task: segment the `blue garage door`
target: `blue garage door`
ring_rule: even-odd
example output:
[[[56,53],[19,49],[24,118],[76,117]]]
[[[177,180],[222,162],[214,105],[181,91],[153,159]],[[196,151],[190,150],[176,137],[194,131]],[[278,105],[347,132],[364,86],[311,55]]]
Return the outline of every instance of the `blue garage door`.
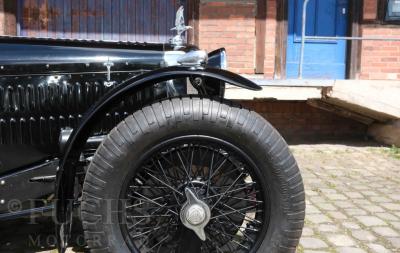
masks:
[[[185,4],[185,0],[18,0],[18,35],[32,37],[42,37],[76,39],[110,40],[121,41],[156,42],[167,42],[175,33],[170,29],[175,26],[175,13],[181,4]]]
[[[346,41],[322,41],[317,41],[307,42],[305,48],[304,67],[303,78],[334,79],[344,79],[346,72]],[[347,32],[348,8],[348,0],[310,0],[307,11],[306,34],[309,36],[346,36]],[[287,55],[287,78],[296,78],[298,74],[299,61],[301,48],[302,12],[303,0],[289,0]]]

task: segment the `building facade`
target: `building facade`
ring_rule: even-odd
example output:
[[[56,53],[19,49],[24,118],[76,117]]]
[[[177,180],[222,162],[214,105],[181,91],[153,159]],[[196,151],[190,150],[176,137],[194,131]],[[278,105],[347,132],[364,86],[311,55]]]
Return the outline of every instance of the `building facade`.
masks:
[[[301,51],[302,11],[303,0],[127,0],[107,1],[95,0],[0,0],[0,34],[39,37],[166,42],[172,35],[170,28],[174,26],[174,15],[178,5],[185,5],[190,25],[194,28],[189,35],[189,41],[209,51],[219,47],[226,47],[229,57],[229,67],[232,71],[244,74],[260,74],[269,79],[288,79],[297,78]],[[304,50],[304,78],[323,79],[340,79],[395,80],[400,79],[400,41],[385,41],[384,39],[400,39],[400,3],[396,0],[311,0],[307,10],[306,35],[310,36],[375,37],[380,37],[381,41],[359,40],[319,40],[307,41]]]
[[[167,42],[173,35],[174,19],[177,8],[183,4],[186,9],[187,21],[193,28],[187,35],[188,42],[208,51],[223,47],[227,50],[229,70],[249,76],[263,84],[263,92],[257,94],[228,91],[228,99],[248,99],[243,103],[264,115],[288,138],[342,138],[366,136],[368,130],[378,124],[390,124],[400,118],[400,99],[395,95],[400,93],[400,0],[309,0],[305,22],[303,20],[303,0],[0,0],[0,35],[95,40],[105,40],[151,42]],[[307,37],[305,42],[302,80],[298,80],[301,51],[303,22]],[[338,40],[337,36],[348,38]]]
[[[339,41],[331,40],[327,41],[317,40],[305,43],[305,78],[354,79],[374,79],[396,80],[400,79],[400,22],[394,18],[388,18],[389,4],[394,1],[382,0],[331,0],[327,1],[309,1],[306,31],[308,36],[337,36],[391,39],[399,39],[399,41],[384,41],[357,40]],[[300,53],[301,36],[302,0],[268,0],[246,1],[228,0],[230,1],[201,1],[199,9],[198,43],[201,47],[210,49],[217,45],[226,46],[230,57],[230,65],[232,70],[247,74],[260,73],[267,78],[281,79],[296,78]],[[399,1],[394,3],[400,5]]]

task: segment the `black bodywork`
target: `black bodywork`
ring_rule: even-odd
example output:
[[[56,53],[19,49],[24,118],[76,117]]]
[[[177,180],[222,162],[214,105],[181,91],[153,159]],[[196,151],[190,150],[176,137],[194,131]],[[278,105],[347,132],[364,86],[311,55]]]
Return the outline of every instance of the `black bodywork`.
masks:
[[[83,179],[85,166],[104,135],[129,114],[143,106],[158,99],[192,94],[223,97],[225,83],[255,90],[260,88],[246,79],[221,69],[224,51],[220,49],[209,54],[209,62],[200,67],[186,66],[176,63],[175,57],[199,49],[193,46],[175,46],[168,44],[143,44],[119,42],[69,41],[2,37],[0,43],[0,219],[11,219],[34,212],[51,209],[57,202],[57,215],[62,243],[68,233],[68,221],[74,204],[78,204],[79,184]]]
[[[150,70],[162,68],[164,45],[119,44],[113,44],[114,48],[108,43],[68,42],[21,39],[10,39],[0,40],[0,130],[0,173],[8,172],[39,161],[51,158],[58,153],[60,129],[68,127],[75,128],[81,117],[90,106],[114,86],[108,87],[103,83],[107,82],[107,62],[112,62],[110,82],[118,84],[127,79]],[[114,115],[107,114],[103,123],[99,127],[98,132],[106,130],[122,117],[115,111]],[[21,159],[21,152],[25,156]],[[135,104],[140,101],[131,101]]]

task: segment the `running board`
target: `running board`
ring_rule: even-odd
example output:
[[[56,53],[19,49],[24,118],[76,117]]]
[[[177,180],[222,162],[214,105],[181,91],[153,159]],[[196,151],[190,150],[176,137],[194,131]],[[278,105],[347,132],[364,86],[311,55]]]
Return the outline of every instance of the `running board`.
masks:
[[[12,212],[0,214],[0,221],[12,220],[15,219],[27,217],[37,214],[38,215],[42,215],[45,213],[46,213],[50,212],[54,210],[54,205],[50,205],[46,206],[23,210],[16,212]]]
[[[54,193],[54,181],[42,183],[44,182],[31,181],[35,178],[52,177],[56,175],[57,169],[59,163],[59,159],[47,160],[41,164],[13,173],[0,177],[0,215],[8,213],[17,213],[25,210],[34,208],[35,202],[41,200]]]

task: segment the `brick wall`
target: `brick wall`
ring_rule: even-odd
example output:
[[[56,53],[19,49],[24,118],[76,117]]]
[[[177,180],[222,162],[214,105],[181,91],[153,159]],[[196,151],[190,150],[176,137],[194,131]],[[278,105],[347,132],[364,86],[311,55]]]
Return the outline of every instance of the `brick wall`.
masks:
[[[384,42],[386,41],[363,41],[361,49],[361,58],[360,79],[369,79],[367,80],[381,79],[400,80],[400,41]],[[378,7],[378,0],[364,0],[363,19],[361,30],[362,30],[362,36],[366,36],[393,37],[400,38],[400,25],[381,24],[378,20],[377,5]]]
[[[254,74],[255,68],[256,39],[255,30],[255,18],[257,7],[257,0],[200,0],[199,27],[199,46],[207,51],[211,51],[220,47],[226,47],[228,56],[229,69],[234,72],[244,74]],[[363,41],[361,47],[361,57],[359,79],[400,79],[400,42]],[[361,36],[400,37],[400,25],[381,25],[377,20],[378,0],[364,0],[363,14],[363,18],[361,26]],[[264,74],[265,78],[274,78],[277,16],[276,12],[278,0],[267,0],[267,7],[266,36],[264,66]],[[5,25],[4,0],[0,0],[0,35],[5,34]]]
[[[4,35],[5,33],[4,20],[5,22],[4,13],[4,3],[3,1],[5,0],[0,0],[0,35]]]
[[[250,74],[254,74],[255,62],[255,11],[256,6],[254,1],[234,1],[203,1],[200,3],[199,42],[200,48],[210,51],[217,49],[221,47],[225,47],[227,51],[229,69],[237,73]]]
[[[264,74],[265,78],[271,79],[274,77],[275,67],[275,52],[276,38],[277,16],[277,5],[276,0],[267,0],[267,10],[266,33],[266,38],[264,68]]]
[[[364,0],[363,12],[363,16],[364,20],[375,20],[377,17],[377,8],[378,0]]]
[[[199,46],[207,51],[211,51],[220,47],[226,47],[228,56],[229,69],[237,73],[246,74],[254,74],[255,70],[256,38],[255,30],[257,5],[257,1],[253,0],[246,1],[242,0],[221,0],[217,1],[203,0],[200,3]],[[275,57],[276,23],[276,0],[267,0],[267,10],[266,33],[264,67],[264,76],[267,78],[274,78]]]
[[[310,106],[305,102],[294,102],[272,101],[266,100],[262,101],[258,100],[252,101],[241,101],[242,105],[259,113],[263,116],[282,134],[284,138],[291,142],[332,140],[355,139],[361,139],[366,136],[367,126],[356,121],[338,116],[335,114],[318,109]]]
[[[400,41],[384,42],[386,41],[363,41],[362,45],[360,79],[374,80],[372,79],[396,80],[400,80]],[[400,28],[386,27],[370,27],[368,26],[363,28],[363,36],[367,36],[400,37]]]
[[[200,20],[199,29],[200,47],[210,51],[222,47],[226,47],[228,54],[229,67],[231,71],[244,74],[254,74],[255,64],[255,38],[255,16],[257,8],[257,1],[253,0],[248,1],[240,0],[201,0],[200,9]],[[400,42],[365,41],[361,42],[360,71],[358,75],[359,79],[400,79]],[[361,23],[361,36],[370,36],[400,37],[400,25],[384,25],[377,21],[378,17],[378,0],[364,0],[363,15],[363,19]],[[278,0],[267,0],[267,16],[266,27],[267,33],[265,47],[264,72],[264,77],[269,79],[274,78],[276,54],[275,56],[276,40],[277,14],[276,12]]]

